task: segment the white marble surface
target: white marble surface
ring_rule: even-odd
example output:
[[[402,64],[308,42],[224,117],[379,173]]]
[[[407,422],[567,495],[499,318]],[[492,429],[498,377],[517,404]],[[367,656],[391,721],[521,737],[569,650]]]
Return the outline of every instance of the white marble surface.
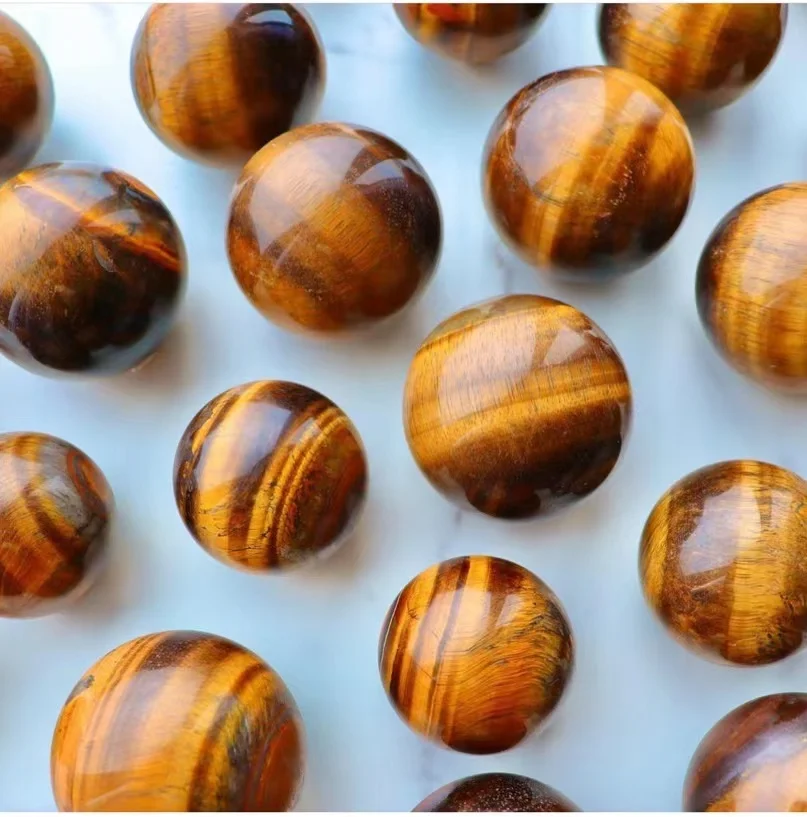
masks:
[[[118,511],[111,564],[101,584],[69,614],[35,621],[0,622],[0,809],[53,809],[49,777],[49,740],[60,706],[80,674],[105,651],[134,636],[165,628],[202,628],[236,639],[265,657],[285,678],[300,705],[308,731],[309,769],[300,808],[312,810],[408,810],[433,789],[459,776],[486,770],[516,770],[555,785],[586,810],[677,809],[685,767],[701,735],[730,708],[760,693],[805,688],[807,653],[766,669],[744,671],[711,665],[685,652],[662,633],[642,604],[636,574],[637,542],[646,513],[669,483],[696,467],[723,458],[755,456],[807,473],[806,404],[764,393],[736,377],[711,353],[698,324],[693,301],[694,267],[706,236],[719,218],[742,198],[769,185],[807,177],[807,107],[803,103],[803,78],[807,73],[807,9],[795,6],[777,63],[750,96],[693,129],[698,155],[697,191],[688,217],[672,244],[650,267],[607,289],[572,289],[553,283],[521,265],[499,244],[485,216],[479,193],[479,158],[486,129],[504,102],[522,85],[550,70],[599,61],[593,6],[556,6],[530,45],[486,73],[458,67],[424,52],[402,31],[389,6],[311,6],[327,48],[330,76],[320,118],[344,119],[378,128],[404,144],[427,168],[442,200],[446,240],[440,270],[422,300],[403,317],[368,338],[326,343],[292,337],[264,322],[241,295],[226,265],[223,235],[232,174],[201,168],[172,154],[154,138],[136,113],[128,82],[129,48],[143,5],[33,5],[6,7],[39,40],[56,78],[56,123],[39,159],[79,159],[107,163],[139,176],[167,202],[184,233],[190,257],[190,287],[176,333],[160,356],[141,372],[96,384],[39,379],[0,359],[0,430],[40,430],[63,436],[83,448],[102,466],[117,495]],[[607,485],[582,505],[547,521],[512,525],[455,510],[427,485],[409,456],[400,421],[401,389],[408,363],[418,343],[439,319],[472,301],[514,291],[541,292],[570,301],[590,314],[613,338],[626,360],[635,390],[635,428],[620,468]],[[450,753],[428,745],[408,731],[387,703],[376,672],[376,638],[388,603],[411,576],[442,557],[488,552],[516,560],[541,575],[562,598],[578,637],[577,670],[561,713],[547,731],[507,754],[486,758]],[[175,510],[170,484],[175,445],[187,421],[208,398],[233,384],[265,377],[297,379],[330,395],[351,414],[366,441],[372,474],[369,502],[355,539],[330,561],[295,575],[265,579],[224,568],[191,542]]]

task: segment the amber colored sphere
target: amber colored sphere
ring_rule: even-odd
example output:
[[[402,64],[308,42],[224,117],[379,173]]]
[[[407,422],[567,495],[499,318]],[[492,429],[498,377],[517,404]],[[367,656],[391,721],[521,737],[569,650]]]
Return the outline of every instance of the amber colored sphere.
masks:
[[[580,810],[563,795],[551,787],[526,776],[507,773],[485,773],[467,777],[443,786],[421,802],[413,811],[420,812],[575,812]]]
[[[106,550],[109,522],[114,505],[112,492],[99,468],[83,452],[61,439],[38,433],[0,433],[0,617],[37,617],[59,611],[85,592],[94,580]]]
[[[567,304],[539,296],[517,295],[493,299],[460,311],[437,326],[414,355],[405,386],[404,425],[408,443],[417,463],[433,487],[464,508],[472,507],[491,516],[514,519],[532,517],[562,508],[594,491],[611,473],[627,440],[632,412],[631,390],[624,364],[608,337],[587,316]]]
[[[647,4],[607,3],[600,6],[599,35],[601,47],[608,63],[635,73],[657,86],[682,110],[688,113],[701,113],[725,106],[742,96],[760,77],[774,58],[784,32],[787,6],[779,3]]]
[[[253,571],[266,571],[292,567],[330,552],[347,538],[359,518],[367,492],[368,472],[363,446],[356,428],[342,410],[322,394],[301,385],[280,381],[258,381],[229,389],[206,404],[191,421],[178,446],[174,467],[174,489],[177,506],[188,531],[205,550],[225,564]]]
[[[646,600],[672,635],[687,647],[712,660],[742,665],[765,665],[786,657],[801,648],[807,631],[807,481],[776,465],[748,460],[721,462],[695,471],[672,486],[652,509],[642,534],[640,554],[640,577]]]
[[[301,10],[290,4],[165,3],[152,5],[137,30],[132,49],[131,74],[134,95],[142,116],[155,134],[172,150],[202,163],[220,166],[241,166],[259,149],[280,134],[313,118],[323,94],[326,70],[323,49],[313,24]]]
[[[201,632],[171,631],[135,638],[105,655],[83,675],[67,699],[57,722],[51,749],[51,776],[56,805],[60,811],[281,811],[293,808],[302,781],[304,765],[303,725],[294,700],[281,678],[256,655],[230,640]]]
[[[0,13],[0,117],[0,182],[16,173],[31,161],[41,146],[51,126],[54,106],[54,94],[52,78],[43,54],[28,32],[7,15]]]
[[[685,811],[758,812],[799,812],[807,810],[807,776],[803,773],[807,759],[807,695],[799,692],[764,696],[739,706],[719,721],[705,736],[693,756],[684,785],[683,807]]]
[[[470,556],[452,559],[430,567],[411,580],[394,601],[383,624],[379,646],[379,665],[382,682],[395,710],[414,731],[446,747],[465,753],[490,754],[513,748],[543,723],[557,706],[572,674],[574,648],[571,627],[557,597],[539,578],[521,566],[496,557]]]
[[[472,64],[483,64],[493,62],[520,47],[535,33],[547,10],[549,4],[533,3],[425,3],[413,4],[401,3],[394,6],[397,15],[407,32],[421,44],[445,57]]]
[[[185,287],[186,265],[184,245],[177,226],[163,203],[142,183],[122,172],[80,162],[51,163],[23,171],[0,187],[0,338],[0,351],[19,365],[40,374],[107,375],[129,370],[151,357],[168,333]]]
[[[264,316],[286,328],[325,333],[361,328],[397,313],[424,287],[434,273],[440,254],[442,229],[440,207],[432,185],[422,166],[401,146],[373,130],[339,123],[321,123],[300,127],[275,139],[255,155],[245,167],[233,194],[227,237],[228,256],[235,278],[248,299]]]
[[[483,154],[483,190],[489,216],[505,241],[528,263],[566,276],[572,280],[601,280],[642,267],[670,241],[684,218],[693,189],[694,159],[691,137],[680,113],[662,93],[644,79],[620,69],[605,66],[576,68],[552,73],[521,89],[506,105],[493,124]]]
[[[725,360],[739,372],[770,388],[793,392],[807,393],[807,183],[791,183],[772,188],[752,196],[733,209],[716,227],[703,250],[697,273],[696,298],[699,315],[708,337]]]

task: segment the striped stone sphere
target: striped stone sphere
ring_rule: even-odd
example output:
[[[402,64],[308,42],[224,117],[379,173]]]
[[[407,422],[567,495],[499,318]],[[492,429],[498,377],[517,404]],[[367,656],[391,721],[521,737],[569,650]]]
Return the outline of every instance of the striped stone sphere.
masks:
[[[114,504],[112,492],[101,471],[86,454],[63,440],[42,433],[7,433],[0,435],[0,615],[14,617],[41,616],[61,609],[88,589],[96,574],[105,552],[110,518]]]
[[[283,811],[293,807],[301,784],[304,764],[303,727],[294,699],[279,676],[256,655],[228,639],[200,632],[169,631],[136,638],[111,651],[88,670],[73,689],[59,716],[53,739],[51,755],[52,784],[57,807],[63,811]]]

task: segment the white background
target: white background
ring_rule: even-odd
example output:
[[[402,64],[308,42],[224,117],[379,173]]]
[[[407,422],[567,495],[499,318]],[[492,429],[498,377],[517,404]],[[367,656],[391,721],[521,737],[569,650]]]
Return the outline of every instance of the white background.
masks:
[[[529,774],[558,788],[586,810],[677,810],[682,781],[692,751],[706,730],[733,706],[762,693],[805,689],[807,653],[766,669],[743,670],[709,664],[673,643],[645,610],[636,578],[637,543],[646,514],[669,484],[694,468],[725,458],[759,457],[807,474],[804,403],[766,393],[735,376],[708,347],[695,313],[693,287],[696,262],[708,233],[725,212],[755,190],[807,176],[807,7],[793,7],[782,49],[764,80],[739,103],[692,127],[697,151],[697,189],[689,214],[672,244],[652,265],[609,287],[570,289],[526,268],[501,246],[486,218],[479,192],[480,152],[488,127],[504,102],[524,84],[553,69],[600,62],[593,5],[556,6],[529,45],[489,70],[476,71],[441,60],[422,49],[401,29],[390,6],[311,6],[327,49],[329,81],[319,117],[369,125],[401,142],[422,162],[434,181],[444,212],[444,251],[439,271],[423,298],[402,317],[368,337],[326,342],[291,336],[265,322],[241,295],[227,266],[223,236],[233,174],[197,166],[164,148],[141,121],[131,95],[128,72],[130,43],[145,5],[34,5],[5,7],[35,36],[53,69],[56,95],[55,124],[38,160],[80,159],[109,164],[139,177],[164,199],[184,233],[190,260],[190,287],[175,333],[159,356],[140,372],[99,382],[57,381],[33,376],[0,358],[0,431],[37,430],[62,436],[81,447],[102,466],[117,496],[117,515],[109,569],[89,596],[67,614],[38,620],[0,622],[0,809],[53,809],[49,777],[49,742],[61,704],[83,671],[109,649],[134,636],[169,628],[203,629],[230,637],[259,653],[281,673],[298,701],[308,730],[309,764],[300,808],[311,810],[409,810],[435,787],[474,772],[505,770]],[[620,466],[610,481],[586,502],[549,520],[514,525],[455,510],[426,484],[409,455],[400,422],[401,389],[409,361],[419,342],[440,319],[471,302],[507,292],[537,292],[568,300],[591,315],[613,339],[627,362],[635,397],[635,428]],[[465,553],[490,553],[514,560],[537,572],[562,598],[577,636],[577,670],[561,711],[547,730],[505,755],[475,758],[429,746],[403,726],[385,699],[376,668],[377,636],[387,606],[406,581],[436,560]],[[241,574],[214,561],[191,541],[175,510],[170,479],[175,446],[187,422],[208,399],[230,386],[259,378],[294,379],[323,391],[351,414],[367,445],[371,471],[370,498],[356,537],[332,559],[303,572],[273,578]]]

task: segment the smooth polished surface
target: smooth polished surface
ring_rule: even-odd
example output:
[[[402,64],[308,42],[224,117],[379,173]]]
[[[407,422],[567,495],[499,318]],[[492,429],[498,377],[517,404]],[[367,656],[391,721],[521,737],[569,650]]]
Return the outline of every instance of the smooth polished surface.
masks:
[[[395,11],[403,26],[418,42],[444,56],[472,64],[485,64],[495,61],[523,45],[535,32],[548,8],[548,4],[534,3],[395,3]]]
[[[111,490],[99,468],[81,451],[63,440],[45,434],[29,433],[0,433],[0,616],[25,617],[45,615],[62,609],[88,589],[96,574],[106,549],[108,526],[114,503]]]
[[[373,130],[339,123],[319,123],[299,128],[274,140],[253,157],[245,167],[233,195],[227,238],[228,257],[238,284],[254,306],[268,318],[285,327],[320,332],[336,332],[365,326],[399,312],[427,283],[435,270],[441,247],[441,216],[436,194],[424,169],[403,147]]]
[[[807,695],[800,693],[783,693],[761,697],[738,707],[719,721],[702,740],[692,759],[684,786],[683,809],[687,811],[801,812],[807,810],[807,781],[803,772],[807,757]]]
[[[291,382],[259,381],[229,389],[208,402],[191,421],[178,446],[174,466],[174,490],[178,509],[190,533],[209,553],[226,564],[257,571],[287,568],[324,555],[343,542],[354,528],[366,496],[368,475],[365,454],[357,430],[339,407],[318,392]]]
[[[60,811],[290,811],[296,801],[304,766],[303,727],[294,699],[280,677],[256,655],[228,639],[200,632],[169,631],[136,638],[109,652],[87,671],[74,688],[62,709],[52,740],[51,767],[54,796]]]
[[[755,83],[773,60],[783,36],[788,6],[775,3],[652,4],[630,3],[608,3],[601,6],[599,24],[600,45],[608,63],[638,74],[658,87],[683,111],[697,113],[713,110],[735,101]]]
[[[774,465],[748,460],[723,462],[700,469],[674,484],[652,509],[641,538],[640,573],[644,593],[649,605],[678,640],[709,658],[744,665],[768,664],[786,657],[802,647],[807,629],[807,483],[791,472]]]
[[[642,267],[673,238],[687,211],[693,187],[694,161],[690,134],[679,112],[664,95],[644,79],[615,67],[585,67],[553,72],[519,90],[499,113],[489,133],[483,156],[483,191],[489,215],[505,241],[529,264],[567,274],[571,279],[604,279]]]
[[[458,504],[501,518],[527,518],[559,509],[592,492],[603,483],[615,466],[628,435],[632,409],[631,390],[624,364],[608,337],[589,318],[571,306],[540,296],[513,295],[484,302],[455,314],[436,327],[419,348],[411,365],[404,393],[404,426],[413,457],[433,486]]]
[[[46,60],[38,46],[25,29],[6,14],[0,13],[0,182],[16,173],[31,161],[41,146],[51,125],[54,105],[53,83]]]
[[[807,183],[790,183],[763,191],[745,200],[725,216],[712,233],[703,251],[697,272],[696,295],[698,311],[707,335],[720,353],[736,370],[771,388],[803,393],[807,391],[807,222]]]
[[[25,368],[40,374],[113,374],[133,368],[152,355],[168,333],[184,287],[186,267],[184,242],[170,213],[152,191],[136,179],[120,171],[78,162],[49,163],[22,172],[0,187],[0,344],[0,351]]]
[[[487,556],[470,556],[452,559],[430,567],[411,580],[394,601],[383,624],[379,644],[379,665],[382,682],[394,708],[413,730],[449,748],[472,754],[490,754],[511,749],[541,725],[557,707],[572,673],[574,652],[571,628],[558,598],[537,576],[514,562]]]
[[[197,161],[217,165],[243,165],[249,157],[276,136],[312,118],[319,105],[325,81],[324,53],[314,26],[302,11],[289,3],[201,3],[179,4],[165,3],[152,6],[141,23],[132,46],[131,79],[136,102],[147,124],[168,147]]]
[[[487,773],[470,776],[443,786],[421,802],[413,811],[418,812],[573,812],[578,810],[574,804],[553,788],[536,780],[524,776],[504,773]]]

